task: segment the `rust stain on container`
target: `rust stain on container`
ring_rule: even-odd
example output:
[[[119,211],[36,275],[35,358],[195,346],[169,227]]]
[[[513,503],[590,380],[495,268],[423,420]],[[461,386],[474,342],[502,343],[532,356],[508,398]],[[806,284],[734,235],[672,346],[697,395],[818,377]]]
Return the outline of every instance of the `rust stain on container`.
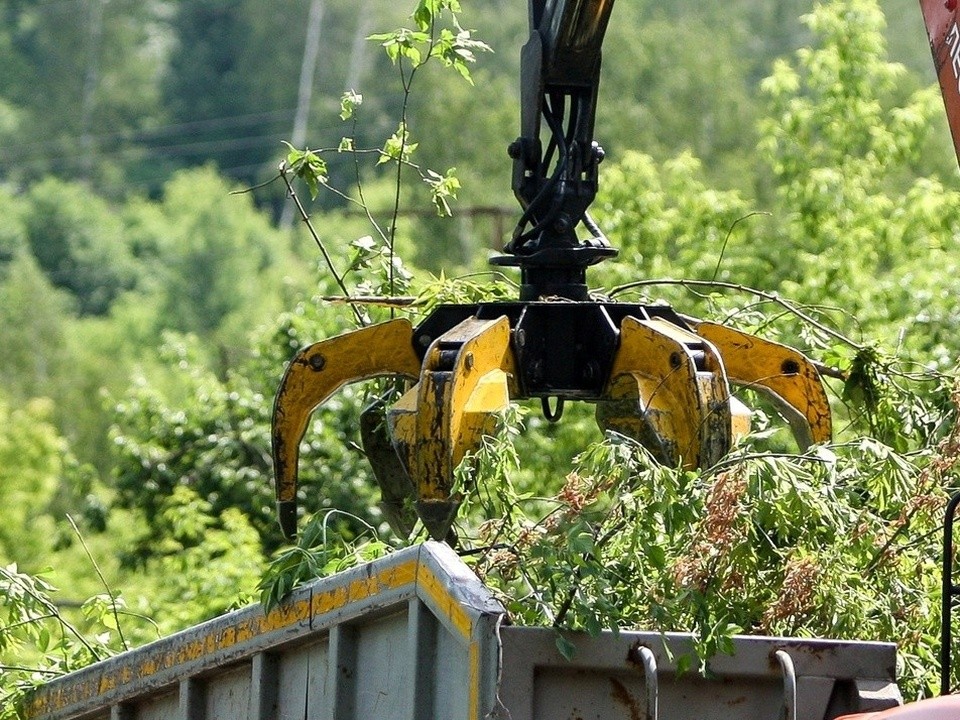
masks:
[[[625,706],[629,712],[630,720],[646,720],[646,712],[640,706],[624,684],[614,677],[610,677],[609,680],[612,687],[611,693],[614,700]]]

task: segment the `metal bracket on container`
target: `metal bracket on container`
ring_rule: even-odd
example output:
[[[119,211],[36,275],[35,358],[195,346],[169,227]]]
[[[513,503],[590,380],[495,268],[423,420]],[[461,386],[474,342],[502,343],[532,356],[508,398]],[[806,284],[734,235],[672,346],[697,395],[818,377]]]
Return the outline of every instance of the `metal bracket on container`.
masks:
[[[783,712],[782,716],[783,720],[796,720],[797,690],[797,681],[795,669],[793,661],[790,655],[782,649],[775,652],[775,657],[779,664],[783,675],[783,689],[784,693],[783,704]]]
[[[941,613],[941,646],[940,650],[941,670],[941,695],[950,694],[951,669],[951,650],[952,634],[951,630],[952,610],[954,603],[954,598],[960,597],[960,586],[953,583],[953,527],[957,508],[960,503],[960,493],[956,493],[950,500],[945,511],[943,530],[942,580]]]
[[[658,673],[656,657],[648,647],[640,646],[635,649],[643,664],[646,687],[646,716],[647,720],[658,720]]]

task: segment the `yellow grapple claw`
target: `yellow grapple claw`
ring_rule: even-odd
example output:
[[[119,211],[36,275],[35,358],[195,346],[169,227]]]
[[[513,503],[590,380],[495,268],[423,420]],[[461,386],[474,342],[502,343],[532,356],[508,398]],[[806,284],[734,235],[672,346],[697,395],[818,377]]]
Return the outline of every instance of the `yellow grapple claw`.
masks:
[[[832,436],[832,424],[829,401],[819,373],[813,363],[796,349],[715,323],[700,322],[695,325],[696,333],[716,346],[722,358],[730,382],[761,392],[771,401],[788,422],[800,448],[805,449],[813,444],[829,442]]]
[[[666,305],[622,303],[598,299],[590,293],[586,270],[619,254],[587,211],[599,188],[599,166],[606,154],[593,136],[604,34],[614,1],[530,0],[530,33],[521,53],[520,135],[508,146],[513,165],[512,188],[523,209],[502,254],[489,258],[492,266],[519,270],[518,300],[436,306],[413,331],[405,321],[395,321],[310,346],[291,363],[278,396],[275,412],[274,449],[282,524],[286,530],[295,526],[297,447],[312,409],[343,383],[385,374],[415,377],[418,382],[385,412],[389,437],[383,437],[382,407],[363,419],[364,446],[376,469],[386,516],[402,535],[413,525],[409,499],[433,538],[448,539],[461,499],[454,480],[456,468],[495,427],[496,414],[513,399],[539,400],[548,421],[559,421],[566,400],[596,403],[599,426],[637,439],[661,462],[690,468],[714,466],[749,427],[749,411],[730,393],[731,382],[767,393],[788,420],[801,447],[831,438],[830,415],[826,393],[815,366],[797,351],[722,326],[691,321]]]
[[[418,513],[431,535],[439,540],[446,537],[461,499],[453,494],[454,471],[466,454],[479,448],[483,436],[494,429],[497,413],[509,405],[509,388],[514,362],[510,346],[510,326],[507,317],[484,321],[471,316],[435,340],[426,353],[419,382],[388,411],[388,418],[394,445],[416,487]]]
[[[413,349],[411,323],[404,318],[364,328],[316,343],[300,351],[290,362],[283,377],[275,399],[272,428],[272,445],[279,519],[284,534],[292,538],[296,533],[296,499],[298,475],[299,447],[313,410],[344,384],[380,376],[401,376],[417,378],[420,368],[420,361]]]
[[[691,468],[712,466],[728,450],[732,440],[732,426],[729,394],[721,363],[714,348],[701,338],[673,324],[659,320],[641,320],[626,316],[620,327],[620,343],[604,399],[597,403],[597,419],[601,427],[635,439],[650,450],[659,462]]]

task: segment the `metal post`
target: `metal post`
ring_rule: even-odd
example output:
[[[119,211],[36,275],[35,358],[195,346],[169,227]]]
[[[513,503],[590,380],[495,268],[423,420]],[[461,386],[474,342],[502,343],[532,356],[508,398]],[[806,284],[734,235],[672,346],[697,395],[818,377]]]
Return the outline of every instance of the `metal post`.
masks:
[[[320,46],[322,22],[325,8],[325,0],[311,0],[307,22],[306,35],[298,88],[298,98],[291,138],[291,144],[297,148],[301,148],[305,141],[313,90],[313,86]],[[287,201],[284,205],[279,226],[285,228],[291,227],[294,217],[294,210],[291,203]]]
[[[950,695],[951,663],[951,647],[952,641],[951,622],[953,598],[960,595],[960,586],[953,584],[953,525],[957,507],[960,502],[960,491],[950,499],[945,512],[943,540],[942,571],[941,617],[941,646],[940,650],[941,672],[941,695]]]

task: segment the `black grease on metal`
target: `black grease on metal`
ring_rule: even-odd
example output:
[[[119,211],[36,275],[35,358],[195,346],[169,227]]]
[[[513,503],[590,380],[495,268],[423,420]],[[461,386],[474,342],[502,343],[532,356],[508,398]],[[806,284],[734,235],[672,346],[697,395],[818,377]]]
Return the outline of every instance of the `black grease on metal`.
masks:
[[[452,370],[455,364],[457,356],[459,352],[459,346],[455,348],[445,348],[439,350],[435,370],[440,371],[448,371]]]
[[[595,361],[589,361],[584,368],[583,373],[583,378],[585,382],[590,383],[594,382],[599,377],[601,372],[599,364]]]

